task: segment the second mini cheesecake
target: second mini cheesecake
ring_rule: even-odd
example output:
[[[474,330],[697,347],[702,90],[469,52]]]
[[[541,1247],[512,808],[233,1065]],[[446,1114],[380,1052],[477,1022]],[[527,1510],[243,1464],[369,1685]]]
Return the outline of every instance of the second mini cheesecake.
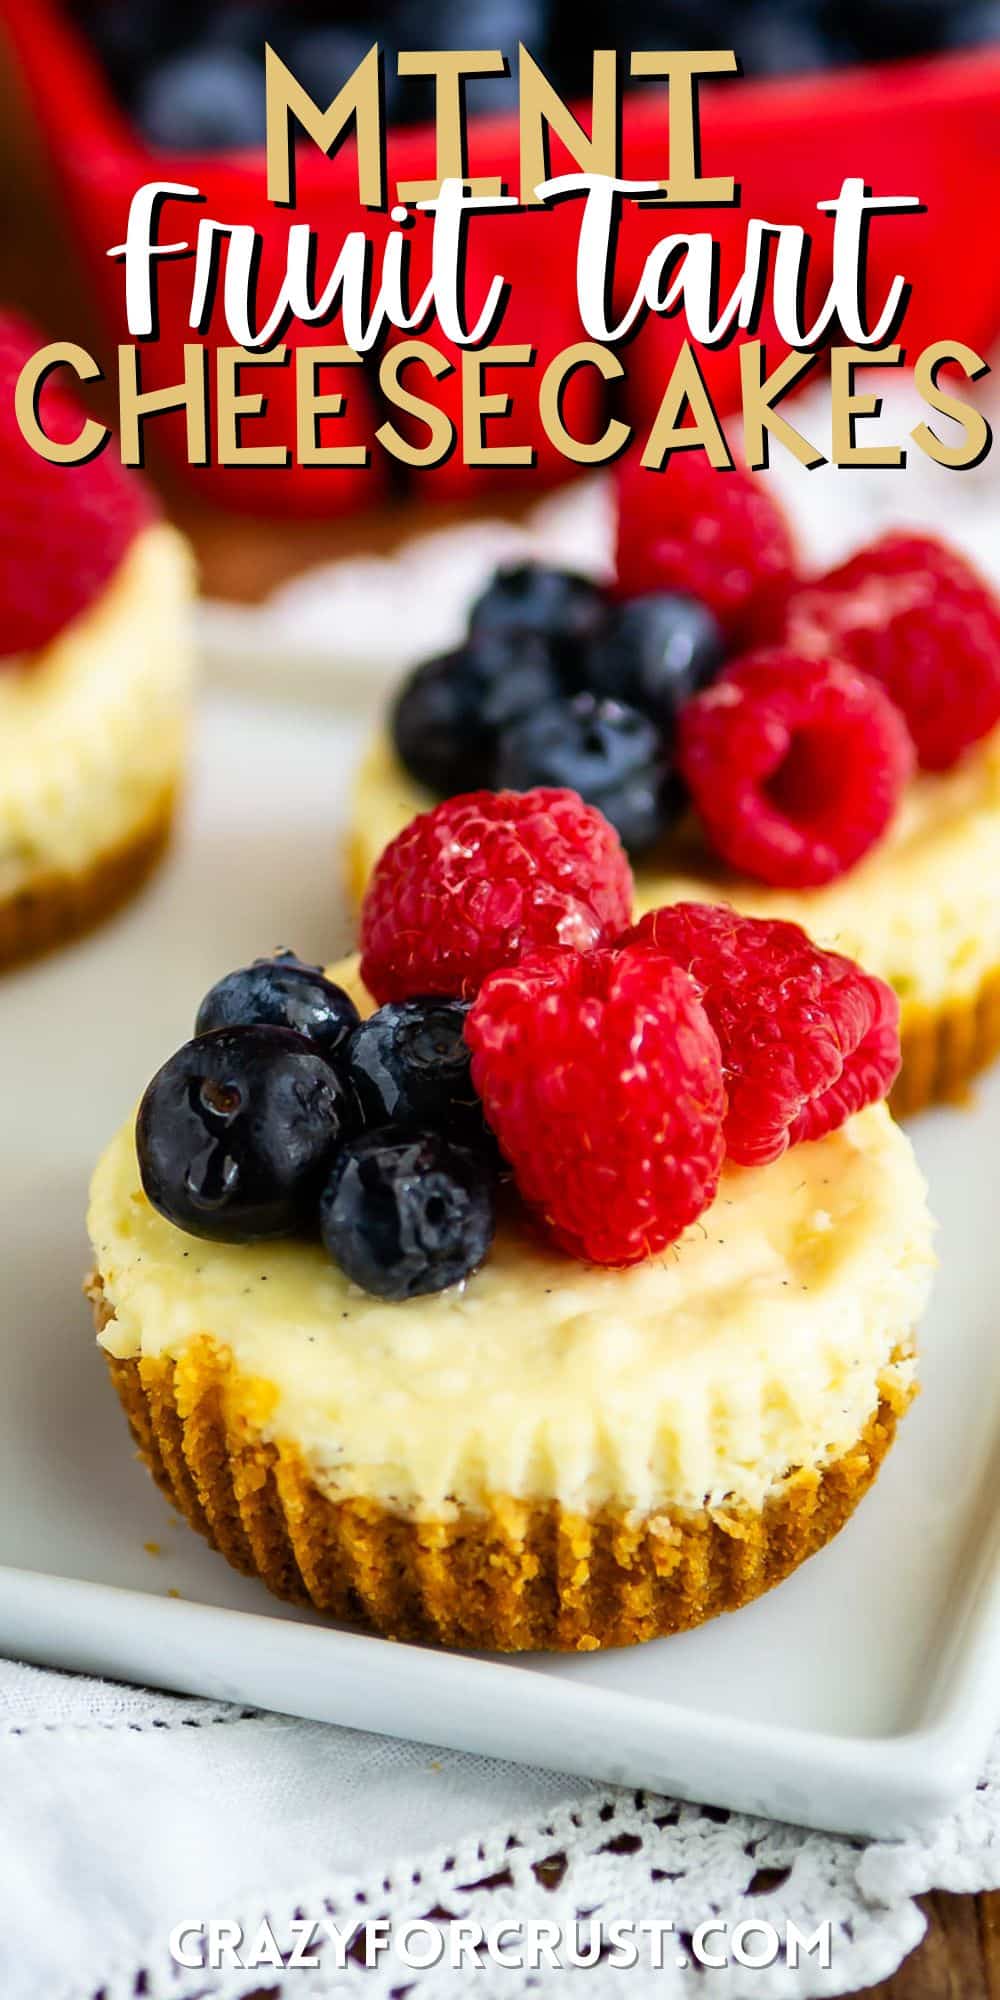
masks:
[[[483,785],[571,784],[615,823],[635,863],[638,908],[692,899],[723,901],[745,914],[800,923],[818,943],[848,952],[892,985],[902,1004],[903,1065],[893,1104],[903,1114],[959,1092],[1000,1048],[1000,603],[961,553],[928,536],[888,534],[826,577],[807,584],[797,576],[792,542],[764,480],[676,463],[661,477],[627,472],[619,482],[617,583],[606,592],[585,578],[529,562],[500,572],[471,608],[467,638],[456,650],[411,672],[358,772],[349,838],[350,884],[360,898],[383,845],[436,798]]]

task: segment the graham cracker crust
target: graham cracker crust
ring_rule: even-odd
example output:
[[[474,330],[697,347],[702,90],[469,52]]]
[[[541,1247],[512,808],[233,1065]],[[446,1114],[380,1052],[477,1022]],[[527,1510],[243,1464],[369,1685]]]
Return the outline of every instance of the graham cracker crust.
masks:
[[[96,927],[133,896],[139,890],[163,854],[171,833],[177,792],[172,785],[159,795],[151,807],[126,838],[100,855],[80,872],[41,871],[6,900],[0,900],[0,970],[40,955]]]
[[[140,1455],[165,1495],[234,1568],[261,1578],[276,1595],[397,1639],[488,1650],[587,1650],[633,1644],[694,1626],[751,1601],[776,1585],[838,1532],[873,1482],[912,1394],[889,1385],[854,1448],[823,1467],[792,1470],[759,1511],[743,1505],[642,1516],[610,1505],[590,1514],[573,1513],[556,1502],[534,1503],[497,1495],[483,1512],[457,1507],[450,1519],[415,1519],[367,1499],[332,1500],[318,1489],[295,1445],[266,1441],[249,1414],[254,1386],[238,1382],[226,1352],[205,1336],[191,1342],[181,1358],[106,1359]],[[99,1331],[112,1316],[96,1273],[85,1286]]]
[[[1000,967],[988,975],[976,994],[951,1001],[939,1009],[904,1009],[902,1025],[902,1070],[888,1101],[895,1116],[903,1119],[935,1103],[967,1099],[973,1079],[1000,1054]]]

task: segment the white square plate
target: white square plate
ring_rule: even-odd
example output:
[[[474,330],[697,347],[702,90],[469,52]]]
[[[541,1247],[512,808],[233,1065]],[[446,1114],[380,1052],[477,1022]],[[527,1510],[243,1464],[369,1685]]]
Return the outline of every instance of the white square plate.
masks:
[[[95,1156],[165,1053],[187,1035],[198,997],[220,972],[282,942],[317,958],[344,948],[350,923],[340,892],[338,843],[361,726],[327,716],[215,697],[203,711],[191,812],[174,858],[141,902],[96,937],[0,984],[5,1146],[0,1166],[0,1648],[29,1658],[523,1760],[834,1829],[885,1835],[942,1811],[972,1784],[996,1714],[1000,1651],[1000,1207],[1000,1073],[982,1090],[975,1111],[934,1113],[913,1129],[940,1222],[941,1270],[922,1338],[924,1390],[874,1491],[839,1539],[771,1596],[700,1631],[628,1651],[503,1662],[388,1644],[293,1611],[233,1572],[171,1513],[133,1457],[80,1301],[87,1178]]]

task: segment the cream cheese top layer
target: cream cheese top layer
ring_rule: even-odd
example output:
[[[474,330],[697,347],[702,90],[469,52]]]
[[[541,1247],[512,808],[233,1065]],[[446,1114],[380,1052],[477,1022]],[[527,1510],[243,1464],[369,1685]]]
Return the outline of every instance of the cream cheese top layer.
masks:
[[[826,887],[807,891],[775,890],[734,874],[708,854],[690,829],[636,868],[636,904],[638,913],[678,899],[724,901],[749,914],[790,919],[803,925],[819,943],[847,953],[894,985],[906,1014],[973,994],[1000,964],[1000,739],[998,730],[947,774],[920,774],[908,787],[897,818],[884,837],[853,871]],[[387,739],[380,736],[367,754],[356,787],[354,837],[366,877],[384,846],[416,814],[434,802],[402,769]]]
[[[40,655],[0,670],[0,899],[49,869],[76,873],[128,835],[176,778],[183,752],[193,655],[188,613],[193,592],[192,562],[185,541],[173,528],[157,523],[138,534],[110,582],[88,609],[65,628]]]
[[[878,1105],[819,1143],[801,1146],[767,1168],[726,1170],[715,1204],[666,1254],[623,1272],[586,1266],[542,1245],[523,1222],[505,1220],[483,1269],[447,1293],[389,1305],[359,1291],[314,1243],[219,1246],[183,1234],[153,1211],[140,1186],[131,1121],[110,1144],[94,1175],[89,1220],[95,1259],[113,1315],[99,1338],[114,1356],[180,1356],[201,1335],[230,1351],[239,1392],[269,1438],[296,1444],[322,1488],[334,1498],[368,1496],[397,1509],[438,1516],[499,1494],[587,1509],[609,1502],[639,1510],[721,1503],[728,1495],[756,1506],[792,1467],[818,1464],[851,1448],[878,1402],[881,1385],[906,1385],[914,1364],[891,1358],[921,1316],[933,1263],[925,1188],[907,1138]]]

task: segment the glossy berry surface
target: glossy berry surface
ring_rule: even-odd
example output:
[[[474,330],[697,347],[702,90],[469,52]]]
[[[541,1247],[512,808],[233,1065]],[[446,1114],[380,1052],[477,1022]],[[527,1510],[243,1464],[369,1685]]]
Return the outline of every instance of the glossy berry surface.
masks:
[[[778,635],[787,596],[797,574],[791,530],[765,479],[740,468],[716,471],[700,451],[674,455],[663,472],[655,472],[627,457],[617,475],[616,594],[626,599],[654,592],[679,592],[692,596],[712,611],[734,648],[764,643]]]
[[[352,1083],[366,1126],[390,1125],[399,1130],[423,1129],[440,1132],[461,1144],[492,1150],[493,1145],[471,1077],[471,1057],[464,1033],[470,1003],[436,996],[388,1003],[355,1028],[345,1058],[345,1076]]]
[[[471,638],[452,652],[423,663],[410,674],[395,701],[390,724],[394,746],[403,765],[418,782],[444,797],[494,783],[498,742],[503,729],[558,695],[560,684],[545,644],[535,636],[515,637],[487,634]]]
[[[137,1115],[136,1142],[142,1184],[153,1207],[187,1234],[239,1243],[292,1234],[313,1222],[319,1191],[354,1109],[349,1093],[322,1055],[298,1035],[280,1027],[258,1026],[222,1030],[194,1038],[167,1061],[148,1085]]]
[[[339,1155],[321,1199],[321,1234],[328,1253],[352,1281],[374,1295],[394,1302],[444,1290],[475,1271],[487,1255],[495,1229],[494,1176],[475,1154],[452,1144],[436,1133],[399,1134],[393,1127],[372,1131],[345,1147]]]
[[[904,716],[923,768],[938,771],[950,768],[968,748],[1000,725],[1000,599],[962,554],[931,536],[892,532],[881,537],[818,582],[796,593],[788,606],[787,643],[814,657],[837,656],[877,680]]]
[[[632,876],[622,844],[608,821],[571,790],[543,788],[527,792],[476,792],[448,800],[416,818],[386,847],[372,872],[361,912],[361,977],[376,1002],[437,994],[470,999],[487,973],[543,945],[586,950],[619,934],[631,916]]]
[[[502,567],[473,605],[469,615],[469,630],[476,638],[488,634],[505,637],[535,635],[546,642],[554,664],[564,671],[572,671],[580,647],[595,636],[606,615],[605,593],[591,579],[571,571],[530,562]]]
[[[639,947],[580,954],[554,951],[535,954],[487,979],[471,1010],[466,1033],[473,1052],[473,1078],[521,1193],[552,1238],[573,1256],[601,1264],[628,1266],[662,1250],[701,1214],[714,1197],[724,1156],[723,1127],[725,1100],[719,1044],[690,977],[666,954]]]
[[[620,702],[584,693],[571,698],[554,700],[506,730],[500,740],[496,771],[499,786],[524,791],[537,786],[570,787],[611,822],[629,855],[638,856],[655,844],[667,825],[666,774],[658,729],[646,716]]]
[[[719,622],[708,607],[683,594],[655,592],[618,604],[586,654],[582,672],[588,690],[630,705],[649,717],[667,739],[672,737],[679,708],[711,683],[721,669],[727,648]]]
[[[724,1130],[728,1156],[741,1165],[758,1165],[778,1158],[790,1145],[820,1138],[843,1125],[850,1116],[887,1095],[900,1067],[899,1004],[891,988],[844,956],[817,947],[796,923],[746,917],[725,906],[680,903],[646,914],[627,936],[627,942],[665,952],[691,975],[720,1044],[728,1103]]]
[[[713,686],[683,709],[678,730],[678,764],[713,849],[735,870],[775,886],[808,887],[832,881],[855,865],[887,829],[913,766],[913,748],[903,718],[878,683],[841,662],[811,660],[787,648],[750,654],[727,668]]]
[[[198,1035],[218,1029],[256,1025],[268,1025],[290,1029],[309,1040],[330,1060],[344,1048],[360,1017],[356,1005],[343,989],[325,977],[320,967],[303,963],[292,952],[281,952],[223,976],[210,990],[199,1006],[194,1029]]]

